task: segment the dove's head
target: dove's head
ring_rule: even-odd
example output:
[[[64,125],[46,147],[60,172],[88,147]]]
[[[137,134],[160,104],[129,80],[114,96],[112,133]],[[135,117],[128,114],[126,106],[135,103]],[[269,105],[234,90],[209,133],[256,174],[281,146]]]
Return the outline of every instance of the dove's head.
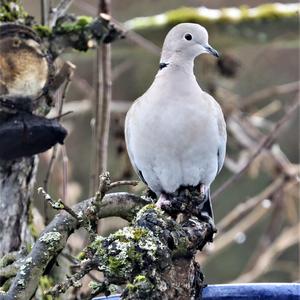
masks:
[[[209,45],[208,40],[208,34],[206,29],[202,26],[198,24],[192,23],[181,23],[172,28],[167,35],[164,42],[162,52],[161,59],[161,63],[168,63],[175,59],[178,60],[182,59],[189,60],[193,59],[199,55],[204,53],[208,53],[216,57],[220,57],[217,51]]]

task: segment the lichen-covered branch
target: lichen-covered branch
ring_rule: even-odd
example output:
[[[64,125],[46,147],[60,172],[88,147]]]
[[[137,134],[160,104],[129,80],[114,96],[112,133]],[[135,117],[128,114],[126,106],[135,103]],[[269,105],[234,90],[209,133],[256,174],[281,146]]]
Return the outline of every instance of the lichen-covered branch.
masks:
[[[93,268],[104,272],[105,279],[102,283],[92,285],[95,293],[103,292],[109,296],[112,285],[126,285],[122,295],[122,299],[196,299],[201,293],[203,285],[203,277],[199,266],[193,259],[196,251],[202,249],[206,242],[210,240],[213,230],[210,224],[200,221],[193,216],[179,224],[176,221],[153,204],[149,204],[142,208],[137,214],[131,226],[123,228],[107,237],[97,236],[93,242],[86,248],[81,256],[82,262],[82,267],[80,271],[63,282],[58,284],[48,292],[54,297],[65,291],[71,285]]]
[[[80,225],[77,219],[66,212],[60,212],[46,228],[36,242],[31,252],[25,260],[25,262],[17,274],[7,294],[3,299],[8,299],[12,298],[21,300],[27,300],[31,298],[37,288],[39,280],[49,262],[58,255],[65,246],[68,238]],[[79,216],[86,216],[86,218],[97,218],[99,219],[111,216],[118,216],[128,220],[132,219],[136,211],[147,203],[147,201],[131,194],[123,193],[115,193],[111,194],[107,194],[102,201],[99,211],[94,210],[94,198],[81,202],[71,209]]]
[[[71,15],[67,15],[59,18],[52,28],[41,25],[34,25],[33,28],[41,37],[54,57],[56,57],[69,48],[75,49],[81,51],[86,51],[95,47],[96,44],[101,42],[105,44],[113,41],[123,36],[123,32],[117,28],[110,22],[105,15],[101,15],[97,18],[93,18],[88,16],[79,16],[75,17]]]
[[[31,24],[32,20],[32,18],[24,9],[19,0],[0,0],[0,22],[18,22],[19,24],[23,24],[27,25]]]
[[[31,27],[42,39],[45,46],[51,54],[53,58],[57,57],[67,49],[71,48],[81,51],[86,51],[92,48],[94,48],[97,43],[102,43],[107,44],[123,36],[123,31],[118,28],[111,22],[109,17],[103,14],[95,18],[88,16],[81,16],[67,15],[66,11],[71,1],[61,1],[59,7],[54,9],[50,15],[50,24],[49,26],[38,24],[24,9],[19,0],[0,0],[0,23],[11,22],[16,22],[20,25],[25,25]]]
[[[57,296],[72,286],[77,286],[80,279],[93,269],[103,271],[105,278],[103,282],[92,285],[95,293],[103,292],[109,294],[113,285],[126,285],[122,295],[123,299],[196,299],[201,293],[203,286],[203,276],[200,270],[200,266],[193,260],[197,250],[201,250],[206,243],[211,241],[214,230],[211,224],[198,220],[198,208],[182,207],[182,198],[185,194],[186,201],[196,206],[202,204],[197,191],[189,190],[183,191],[172,199],[173,208],[168,207],[173,217],[166,213],[147,200],[127,193],[114,193],[104,195],[108,190],[122,183],[111,184],[108,175],[104,174],[100,179],[99,191],[95,198],[83,201],[72,208],[72,215],[65,211],[57,215],[41,234],[29,255],[21,260],[21,266],[12,282],[9,290],[3,299],[7,300],[11,297],[20,300],[30,299],[35,292],[38,284],[38,280],[50,262],[57,257],[66,245],[67,239],[77,228],[84,227],[90,232],[87,225],[99,219],[111,216],[118,216],[132,222],[130,226],[126,227],[107,237],[90,234],[90,243],[80,256],[82,261],[81,269],[65,281],[54,286],[49,292],[52,296]],[[175,215],[180,212],[186,214],[180,221],[176,221]],[[20,260],[13,268],[20,266]],[[75,213],[77,218],[72,217]]]

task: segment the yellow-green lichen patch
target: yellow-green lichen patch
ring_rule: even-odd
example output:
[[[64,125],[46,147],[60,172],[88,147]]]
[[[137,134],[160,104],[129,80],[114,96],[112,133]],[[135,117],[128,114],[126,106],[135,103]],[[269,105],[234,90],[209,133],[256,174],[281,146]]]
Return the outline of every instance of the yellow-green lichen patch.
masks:
[[[50,37],[52,33],[52,31],[48,26],[40,25],[34,25],[33,28],[38,34],[39,36],[43,38],[46,37]]]
[[[63,22],[60,24],[58,24],[55,30],[58,32],[60,31],[69,32],[76,32],[84,30],[85,28],[93,22],[93,18],[88,16],[79,16],[73,21],[67,21]]]
[[[46,275],[41,277],[40,276],[39,284],[39,288],[38,292],[40,292],[40,294],[41,300],[53,300],[53,297],[51,295],[47,295],[46,292],[52,287],[53,287],[54,282],[52,278]]]
[[[134,222],[139,219],[146,213],[150,211],[152,211],[159,216],[161,216],[163,215],[163,211],[160,209],[154,204],[148,204],[146,205],[141,209],[137,212],[136,216],[133,222]]]
[[[59,241],[61,238],[61,234],[59,232],[55,231],[51,232],[49,232],[42,235],[40,239],[41,242],[44,242],[48,244],[53,244],[55,242]]]
[[[172,250],[177,244],[181,250],[186,247],[185,239],[181,244],[180,239],[182,235],[181,230],[174,220],[153,204],[149,204],[142,208],[136,215],[132,222],[131,226],[125,227],[106,237],[97,236],[93,242],[84,250],[84,254],[81,255],[82,259],[87,260],[92,257],[96,260],[98,269],[104,273],[105,281],[105,285],[92,285],[91,288],[95,291],[101,290],[105,293],[109,293],[109,288],[113,282],[126,287],[122,296],[129,299],[158,299],[161,295],[157,290],[157,286],[163,286],[158,274],[170,264],[172,257]],[[176,231],[174,235],[170,233]]]
[[[151,299],[153,294],[152,294],[155,288],[154,284],[153,284],[149,278],[143,275],[137,275],[134,279],[132,283],[128,283],[126,286],[126,292],[125,290],[126,295],[129,299],[133,299],[132,296],[136,299]]]
[[[47,244],[47,251],[51,251],[50,252],[56,249],[57,246],[59,241],[61,240],[62,236],[59,232],[53,231],[52,232],[48,232],[43,234],[40,238],[39,240],[42,242]],[[49,255],[47,254],[49,253],[45,252],[45,256]]]
[[[78,26],[79,26],[83,27],[88,25],[89,24],[93,21],[93,18],[89,16],[80,16],[77,18],[77,22]]]
[[[86,252],[92,252],[100,259],[99,270],[104,272],[105,276],[109,278],[120,278],[125,281],[132,276],[132,271],[140,272],[143,268],[145,263],[149,266],[155,262],[165,251],[165,245],[161,242],[159,238],[154,236],[153,232],[145,228],[138,226],[134,227],[126,227],[105,238],[98,236],[93,243],[90,244],[86,250]]]

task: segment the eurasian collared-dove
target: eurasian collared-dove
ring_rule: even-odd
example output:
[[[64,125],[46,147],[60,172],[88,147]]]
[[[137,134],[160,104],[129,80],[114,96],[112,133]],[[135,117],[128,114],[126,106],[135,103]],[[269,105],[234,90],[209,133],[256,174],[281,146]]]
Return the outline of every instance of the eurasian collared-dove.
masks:
[[[212,217],[212,212],[209,193],[209,187],[223,166],[226,148],[226,126],[221,108],[214,98],[202,90],[198,84],[193,72],[194,58],[203,53],[208,53],[218,57],[218,52],[208,44],[208,34],[205,28],[197,24],[183,23],[174,27],[166,36],[163,46],[160,63],[160,68],[150,88],[139,98],[133,104],[127,114],[125,124],[125,135],[127,148],[132,165],[139,176],[158,197],[160,204],[180,187],[201,185],[207,196],[202,210]]]

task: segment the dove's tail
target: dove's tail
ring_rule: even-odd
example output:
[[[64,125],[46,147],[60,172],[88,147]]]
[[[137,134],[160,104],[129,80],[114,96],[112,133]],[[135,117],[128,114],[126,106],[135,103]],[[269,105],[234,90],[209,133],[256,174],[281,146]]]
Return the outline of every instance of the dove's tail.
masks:
[[[214,216],[212,207],[210,191],[210,188],[208,188],[206,193],[205,202],[203,206],[202,212],[204,212],[210,217],[211,217],[212,220],[214,220]]]

